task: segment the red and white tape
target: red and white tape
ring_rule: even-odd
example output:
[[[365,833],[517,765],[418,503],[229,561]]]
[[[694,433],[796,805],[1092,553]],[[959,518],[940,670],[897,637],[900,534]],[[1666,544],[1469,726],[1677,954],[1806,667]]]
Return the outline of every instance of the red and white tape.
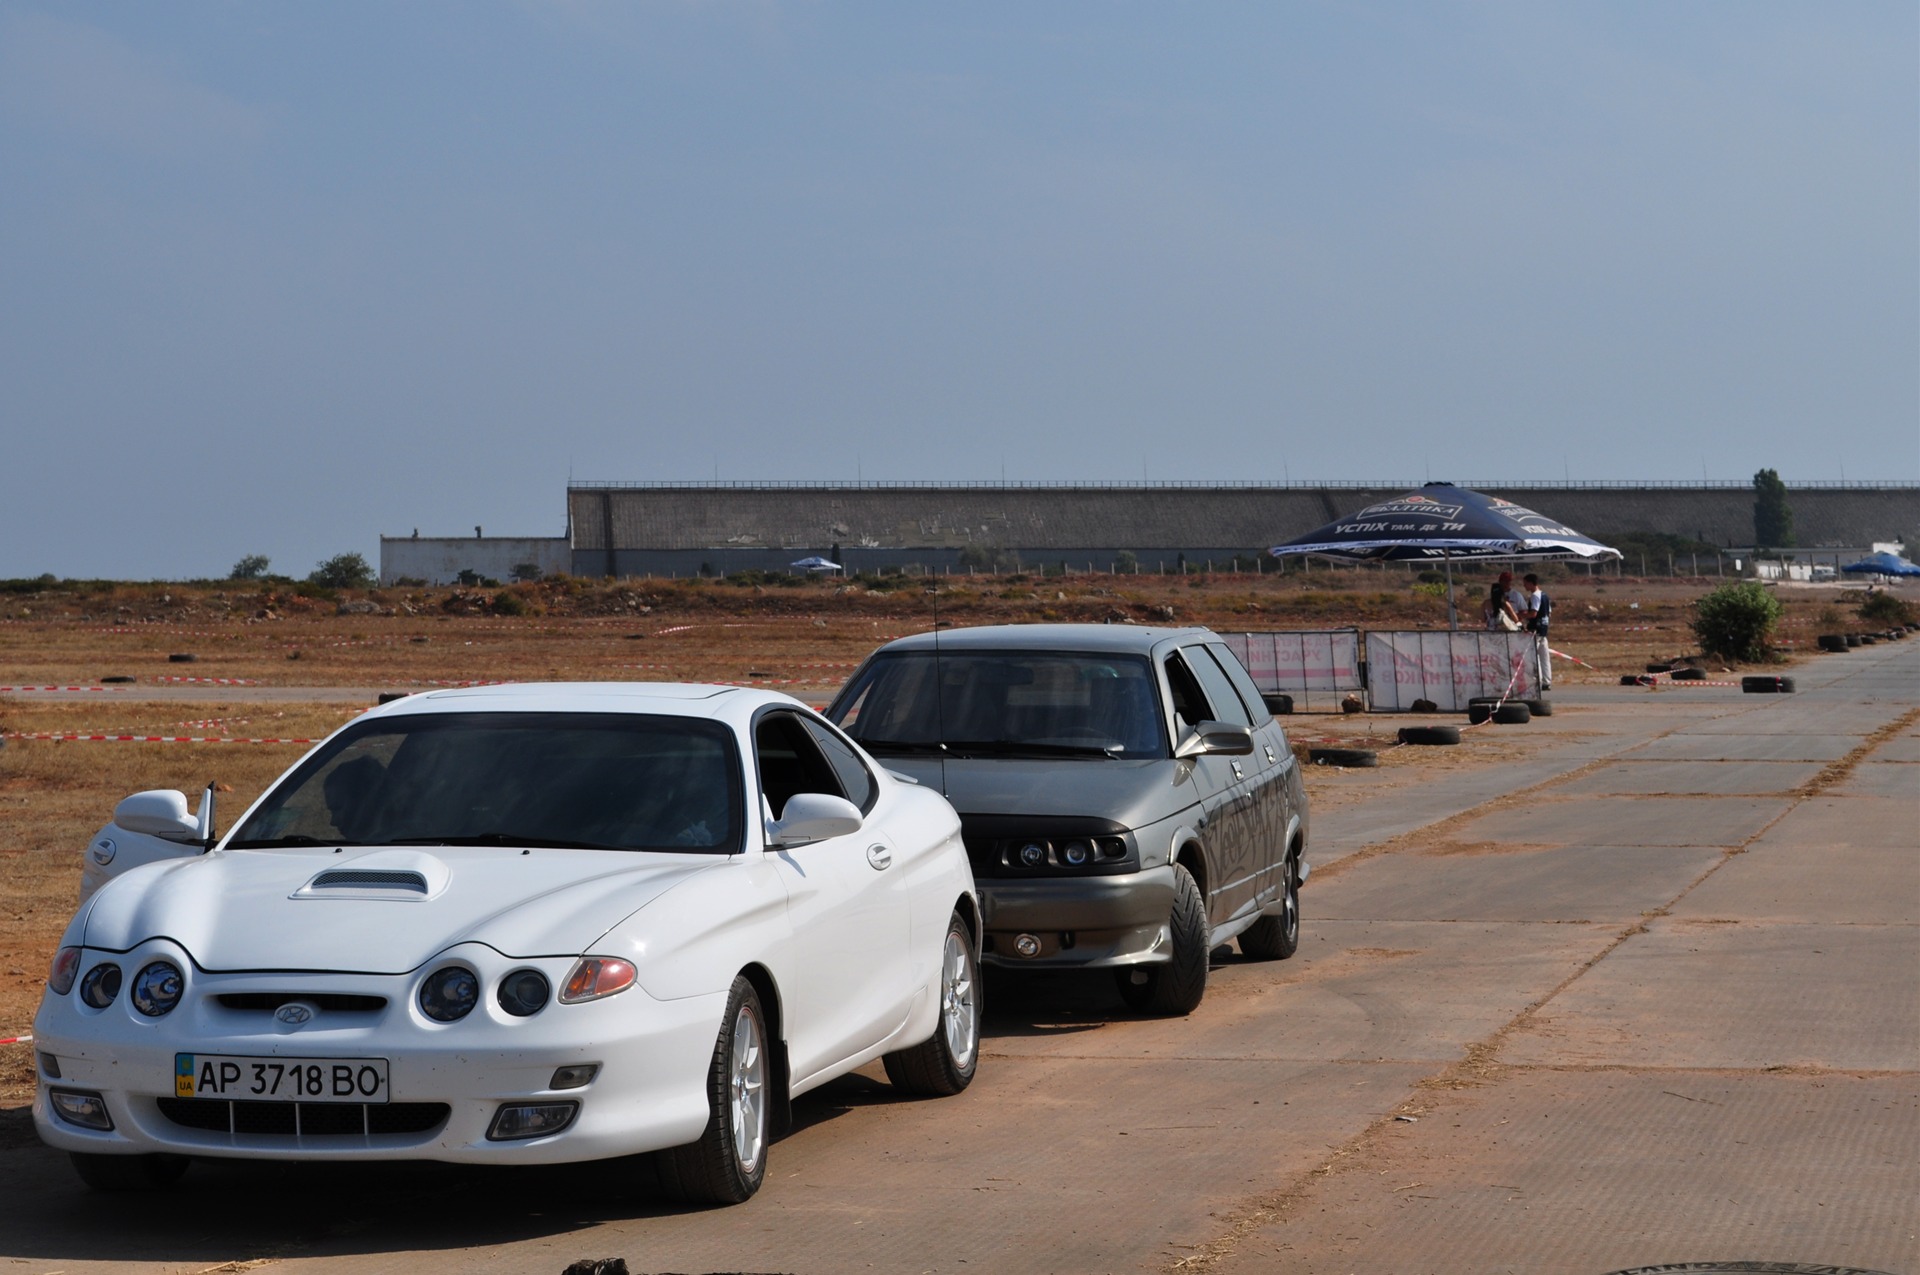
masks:
[[[158,675],[149,679],[156,683],[179,684],[201,684],[231,686],[258,686],[258,682],[251,679],[166,675]]]
[[[0,1045],[19,1044],[26,1044],[31,1043],[35,1038],[30,1035],[25,1035],[13,1037],[0,1038]]]
[[[287,745],[310,745],[320,741],[310,738],[252,738],[209,736],[178,736],[122,734],[96,734],[71,732],[9,732],[0,734],[0,738],[61,742],[107,742],[241,744]]]
[[[121,691],[126,688],[120,686],[82,685],[24,685],[20,686],[0,686],[0,692],[13,693],[46,692],[110,692]]]

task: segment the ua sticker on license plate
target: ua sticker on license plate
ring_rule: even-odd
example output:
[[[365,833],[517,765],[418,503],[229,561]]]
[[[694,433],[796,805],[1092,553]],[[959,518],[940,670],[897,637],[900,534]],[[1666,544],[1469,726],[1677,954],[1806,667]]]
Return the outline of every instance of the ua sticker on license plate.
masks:
[[[175,1092],[179,1098],[301,1102],[345,1102],[383,1104],[388,1102],[388,1060],[369,1058],[307,1058],[230,1056],[181,1053],[176,1055]]]

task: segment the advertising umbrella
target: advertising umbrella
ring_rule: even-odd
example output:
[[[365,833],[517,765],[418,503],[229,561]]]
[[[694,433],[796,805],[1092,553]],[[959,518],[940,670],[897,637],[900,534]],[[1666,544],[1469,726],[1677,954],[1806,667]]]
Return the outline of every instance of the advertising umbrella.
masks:
[[[1449,625],[1456,628],[1451,565],[1454,560],[1538,561],[1618,559],[1623,555],[1546,516],[1498,497],[1445,483],[1428,483],[1423,487],[1371,506],[1270,549],[1272,556],[1311,555],[1354,561],[1438,561],[1447,569]]]
[[[1891,577],[1920,576],[1920,567],[1909,561],[1890,552],[1880,552],[1840,568],[1843,572],[1857,574],[1876,574]]]

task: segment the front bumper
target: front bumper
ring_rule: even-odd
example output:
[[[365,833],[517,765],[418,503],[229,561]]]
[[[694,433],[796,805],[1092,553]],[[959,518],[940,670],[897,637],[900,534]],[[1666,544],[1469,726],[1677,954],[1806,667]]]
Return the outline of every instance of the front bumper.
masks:
[[[74,995],[46,995],[34,1024],[40,1067],[33,1112],[40,1139],[58,1149],[99,1154],[171,1153],[194,1156],[295,1160],[423,1159],[464,1163],[558,1163],[604,1159],[697,1140],[709,1116],[705,1083],[726,1000],[725,994],[655,1001],[638,984],[610,998],[578,1005],[551,1003],[529,1019],[508,1018],[484,1003],[459,1024],[429,1024],[414,1007],[410,977],[309,974],[211,974],[195,971],[179,1009],[159,1020],[143,1020],[120,1000],[103,1011],[88,1008]],[[332,1103],[298,1104],[304,1121],[285,1110],[297,1104],[177,1098],[172,1083],[179,1053],[312,1058],[385,1058],[389,1065],[389,1103],[366,1106],[362,1119]],[[308,1026],[287,1029],[266,1013],[225,1009],[213,999],[216,993],[285,990],[388,996],[386,1008],[368,1014],[318,1014]],[[487,1134],[502,1105],[578,1102],[573,1122],[558,1133],[512,1141],[488,1141]],[[81,1127],[60,1116],[49,1101],[51,1089],[99,1095],[113,1124],[111,1131]],[[557,1067],[598,1063],[592,1083],[564,1091],[549,1088]]]
[[[1090,968],[1162,963],[1170,959],[1169,921],[1174,897],[1173,867],[1165,865],[1130,874],[1079,878],[1063,876],[1014,880],[982,878],[976,882],[982,899],[985,935],[984,963],[1010,968],[1055,967]],[[1025,934],[1039,944],[1033,956],[1020,955],[1016,943]]]

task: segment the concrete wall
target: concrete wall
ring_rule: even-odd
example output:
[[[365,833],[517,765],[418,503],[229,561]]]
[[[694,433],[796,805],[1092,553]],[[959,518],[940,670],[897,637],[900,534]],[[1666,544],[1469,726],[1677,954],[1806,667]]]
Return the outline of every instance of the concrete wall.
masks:
[[[1124,549],[1134,553],[1146,569],[1184,554],[1191,563],[1253,553],[1407,489],[1405,485],[1369,487],[1095,486],[742,486],[694,485],[572,487],[567,495],[573,536],[572,571],[582,575],[695,574],[704,562],[720,573],[749,568],[776,570],[803,556],[839,551],[850,570],[921,564],[939,571],[969,546],[1018,554],[1027,565],[1093,562],[1099,569]],[[1602,541],[1630,532],[1658,531],[1735,547],[1751,544],[1753,493],[1744,483],[1682,487],[1484,486],[1480,488],[1555,517]],[[1920,484],[1906,487],[1788,488],[1801,545],[1855,546],[1903,536],[1920,526]]]
[[[544,575],[568,573],[573,563],[567,538],[475,537],[381,537],[379,576],[381,584],[390,585],[403,578],[422,580],[429,584],[454,584],[463,569],[509,583],[516,565],[533,562]]]

